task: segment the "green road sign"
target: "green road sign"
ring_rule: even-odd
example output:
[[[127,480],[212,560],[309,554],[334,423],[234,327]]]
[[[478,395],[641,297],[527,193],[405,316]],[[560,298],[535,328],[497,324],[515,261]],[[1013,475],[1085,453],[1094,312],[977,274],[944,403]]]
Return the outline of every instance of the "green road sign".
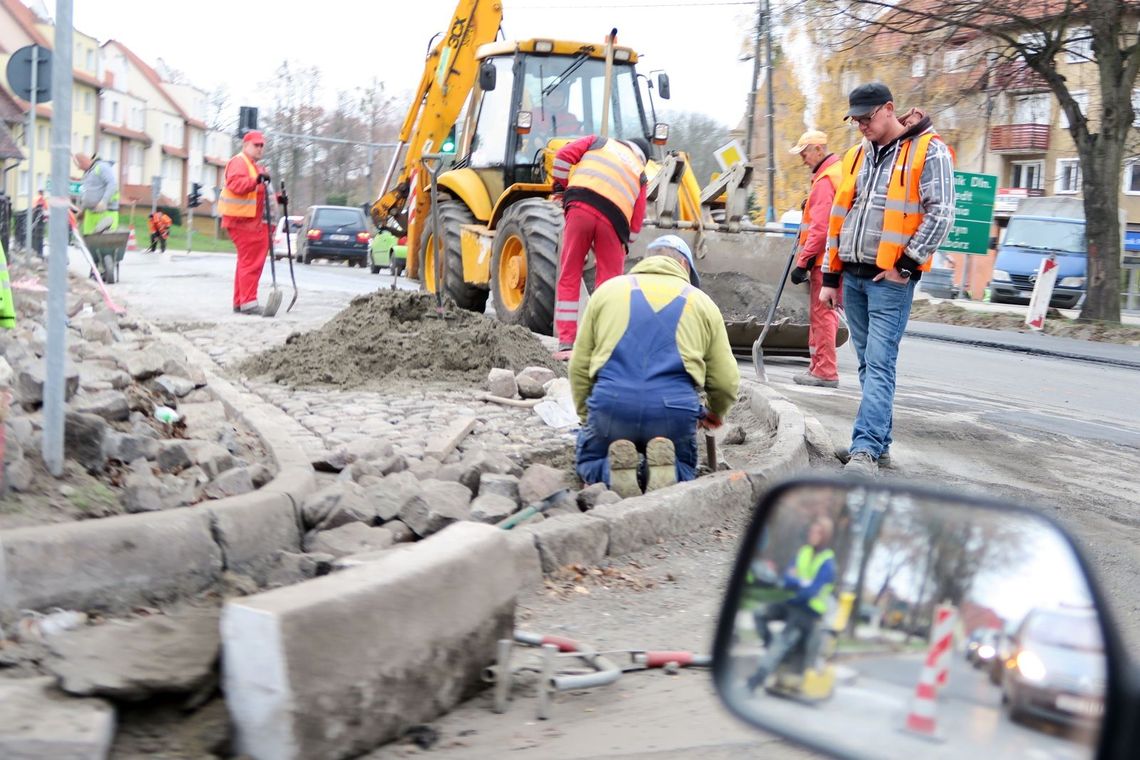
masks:
[[[71,181],[69,184],[69,191],[71,195],[76,195],[81,194],[82,186],[80,181]]]
[[[955,187],[956,197],[955,220],[948,237],[939,249],[946,252],[983,255],[988,253],[991,227],[998,180],[997,176],[962,172],[955,172]]]

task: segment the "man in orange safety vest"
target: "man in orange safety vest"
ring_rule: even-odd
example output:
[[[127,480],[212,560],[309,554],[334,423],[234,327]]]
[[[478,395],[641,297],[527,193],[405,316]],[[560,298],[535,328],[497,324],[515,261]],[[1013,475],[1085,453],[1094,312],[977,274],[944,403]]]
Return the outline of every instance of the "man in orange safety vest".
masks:
[[[262,313],[257,298],[258,285],[269,248],[269,231],[265,216],[269,172],[259,163],[264,152],[265,138],[261,131],[254,130],[246,133],[243,138],[242,150],[228,162],[225,172],[224,186],[219,199],[219,207],[222,217],[222,227],[226,229],[237,250],[233,298],[233,309],[235,313],[255,315]]]

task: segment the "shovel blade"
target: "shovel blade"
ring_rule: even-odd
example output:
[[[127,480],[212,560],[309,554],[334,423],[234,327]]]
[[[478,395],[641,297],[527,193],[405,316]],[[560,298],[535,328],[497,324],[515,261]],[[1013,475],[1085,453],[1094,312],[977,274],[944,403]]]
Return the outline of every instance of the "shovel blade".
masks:
[[[766,372],[764,366],[762,343],[763,338],[761,337],[754,342],[752,348],[752,358],[757,379],[761,382],[767,382]]]
[[[282,302],[282,292],[274,287],[270,292],[262,312],[264,317],[271,317],[275,316]]]

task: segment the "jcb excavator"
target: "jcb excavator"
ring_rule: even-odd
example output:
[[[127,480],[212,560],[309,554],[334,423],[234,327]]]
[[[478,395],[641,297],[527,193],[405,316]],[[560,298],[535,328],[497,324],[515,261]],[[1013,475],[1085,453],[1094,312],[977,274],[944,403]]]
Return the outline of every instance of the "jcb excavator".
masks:
[[[419,88],[400,134],[400,143],[372,212],[375,223],[408,237],[407,273],[433,292],[439,287],[462,308],[483,312],[490,296],[497,319],[551,335],[563,212],[552,196],[551,169],[556,149],[579,136],[596,134],[624,139],[643,136],[660,152],[668,137],[668,125],[648,120],[654,104],[642,99],[636,51],[616,44],[612,33],[603,45],[539,38],[511,42],[498,39],[503,13],[499,0],[461,0],[449,27],[428,55]],[[730,272],[768,285],[779,282],[788,253],[788,239],[760,232],[745,215],[752,169],[741,162],[702,190],[681,151],[650,159],[646,227],[628,253],[631,261],[643,256],[656,228],[682,235],[694,249],[702,273]],[[799,322],[776,323],[764,341],[765,353],[805,354],[807,349],[807,290],[787,288],[780,305],[803,315]],[[428,171],[421,165],[421,156],[438,152],[460,126],[453,164],[438,176],[439,205],[437,209],[442,242],[442,283],[437,282]],[[714,295],[727,319],[734,347],[747,352],[760,331],[757,315],[744,314],[745,304],[727,303]],[[656,84],[660,98],[669,98],[668,77],[661,73]]]

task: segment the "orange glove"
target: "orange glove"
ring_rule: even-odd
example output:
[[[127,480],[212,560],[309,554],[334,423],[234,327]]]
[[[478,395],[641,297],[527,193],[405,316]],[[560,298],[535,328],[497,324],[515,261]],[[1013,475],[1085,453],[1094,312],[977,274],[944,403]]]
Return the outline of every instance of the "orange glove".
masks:
[[[701,417],[698,421],[698,426],[703,429],[708,430],[717,429],[723,425],[723,420],[717,415],[706,409]]]

